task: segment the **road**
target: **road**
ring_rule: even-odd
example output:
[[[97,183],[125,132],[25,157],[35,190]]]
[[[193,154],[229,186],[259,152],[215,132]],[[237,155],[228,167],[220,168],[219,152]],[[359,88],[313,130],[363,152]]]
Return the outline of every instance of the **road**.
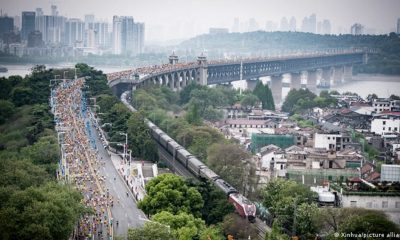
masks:
[[[107,151],[105,150],[101,141],[99,135],[98,131],[92,126],[92,131],[96,144],[98,151],[98,156],[102,164],[100,171],[101,175],[106,177],[105,187],[109,190],[109,194],[114,197],[114,205],[111,210],[113,218],[114,237],[117,236],[121,236],[126,237],[127,235],[128,228],[134,228],[139,227],[144,225],[143,218],[146,218],[144,213],[137,207],[136,201],[122,178],[118,173],[111,160],[111,158]],[[117,227],[116,221],[120,222]],[[126,195],[128,191],[129,196]]]

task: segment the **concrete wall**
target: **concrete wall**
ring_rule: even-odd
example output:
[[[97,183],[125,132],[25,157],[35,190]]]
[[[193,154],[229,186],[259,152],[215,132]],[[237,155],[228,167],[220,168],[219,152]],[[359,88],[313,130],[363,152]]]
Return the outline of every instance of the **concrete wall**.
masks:
[[[383,211],[388,215],[393,222],[400,224],[400,196],[374,196],[352,195],[342,195],[342,207],[356,207],[374,210],[378,210]]]

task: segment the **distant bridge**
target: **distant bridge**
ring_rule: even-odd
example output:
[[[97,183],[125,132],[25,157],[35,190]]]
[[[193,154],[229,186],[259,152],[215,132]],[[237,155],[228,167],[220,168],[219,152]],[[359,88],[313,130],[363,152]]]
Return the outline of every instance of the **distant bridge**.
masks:
[[[317,73],[321,75],[320,82],[325,86],[335,85],[351,79],[353,65],[367,63],[367,54],[362,51],[348,51],[301,55],[296,55],[272,58],[259,58],[219,61],[207,61],[206,56],[199,56],[197,62],[185,63],[179,63],[177,56],[173,54],[169,58],[169,64],[145,68],[135,69],[117,73],[108,74],[109,84],[119,96],[126,88],[131,88],[135,85],[139,87],[151,84],[163,85],[178,91],[183,88],[191,82],[195,82],[202,85],[222,84],[240,80],[246,80],[250,88],[254,87],[257,79],[261,77],[270,76],[271,78],[270,87],[272,91],[275,102],[278,103],[282,101],[282,75],[290,73],[291,77],[290,88],[298,88],[307,87],[312,91],[316,90],[317,82]],[[307,80],[307,84],[303,86],[301,82],[302,74]]]

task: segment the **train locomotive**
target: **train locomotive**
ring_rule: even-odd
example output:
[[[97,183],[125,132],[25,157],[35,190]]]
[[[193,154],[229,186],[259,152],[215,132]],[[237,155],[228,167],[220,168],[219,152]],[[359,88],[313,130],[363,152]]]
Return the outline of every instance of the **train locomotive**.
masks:
[[[212,182],[220,189],[225,193],[227,197],[229,202],[233,204],[235,208],[237,213],[242,217],[247,219],[251,222],[255,222],[256,218],[256,208],[255,204],[239,193],[235,188],[225,181],[218,175],[202,162],[174,140],[168,136],[168,135],[149,120],[145,120],[147,125],[150,129],[152,137],[165,149],[180,163],[191,172],[194,176],[208,180]]]

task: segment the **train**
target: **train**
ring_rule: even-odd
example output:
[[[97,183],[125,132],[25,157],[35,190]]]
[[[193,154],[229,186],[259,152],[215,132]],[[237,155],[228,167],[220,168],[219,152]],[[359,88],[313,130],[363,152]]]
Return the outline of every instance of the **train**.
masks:
[[[200,179],[204,179],[212,182],[215,186],[223,191],[227,197],[229,202],[232,203],[235,208],[237,213],[242,217],[248,219],[249,222],[254,223],[256,220],[256,205],[241,194],[232,186],[224,180],[217,174],[196,157],[194,156],[157,126],[149,120],[145,118],[145,122],[149,128],[152,138],[166,150],[176,160],[192,173],[196,177]],[[121,96],[122,102],[132,111],[137,111],[127,102],[126,98],[128,93],[124,92]]]

